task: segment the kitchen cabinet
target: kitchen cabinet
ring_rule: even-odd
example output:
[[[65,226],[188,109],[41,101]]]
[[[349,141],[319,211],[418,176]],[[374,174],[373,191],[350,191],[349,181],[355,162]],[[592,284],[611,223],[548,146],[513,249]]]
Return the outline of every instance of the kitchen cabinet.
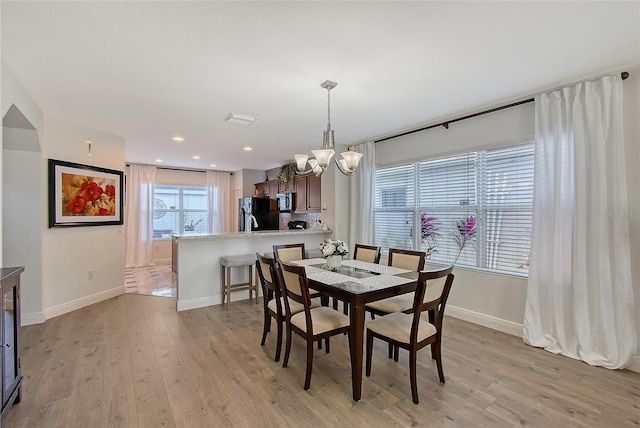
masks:
[[[321,204],[321,177],[311,176],[297,176],[295,180],[296,191],[295,212],[320,212]]]
[[[260,183],[255,183],[255,197],[268,197],[271,199],[275,199],[278,192],[279,194],[279,186],[278,181],[267,181]]]
[[[288,181],[284,183],[278,181],[278,193],[283,193],[296,192],[297,187],[296,183],[298,176],[294,175],[290,176]]]
[[[2,370],[2,389],[1,393],[2,403],[1,417],[3,420],[11,406],[21,400],[21,391],[22,381],[20,355],[21,340],[20,331],[20,274],[24,271],[24,267],[0,268],[2,296],[0,307],[1,314],[0,321],[0,337],[1,343],[0,366]]]

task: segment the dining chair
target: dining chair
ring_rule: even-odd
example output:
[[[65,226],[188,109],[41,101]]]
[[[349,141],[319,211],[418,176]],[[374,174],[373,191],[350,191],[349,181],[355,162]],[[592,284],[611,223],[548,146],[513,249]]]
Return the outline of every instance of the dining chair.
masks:
[[[305,247],[304,243],[299,243],[297,244],[291,244],[273,245],[273,249],[274,257],[277,261],[283,261],[288,262],[296,260],[301,260],[305,258]]]
[[[381,247],[375,246],[371,246],[360,244],[355,244],[353,260],[356,260],[379,264],[380,259],[381,255]]]
[[[287,318],[286,324],[287,328],[286,346],[283,367],[287,367],[290,354],[293,331],[307,341],[307,357],[304,389],[309,390],[313,363],[313,344],[316,340],[320,343],[324,338],[326,351],[330,353],[329,338],[332,336],[349,332],[350,318],[328,306],[312,307],[305,267],[282,261],[279,261],[280,267],[279,273],[283,291]],[[303,305],[304,310],[293,315],[291,307],[294,302]]]
[[[414,294],[414,301],[411,313],[396,312],[367,322],[366,367],[366,376],[370,376],[374,337],[387,342],[391,347],[407,349],[410,354],[409,363],[412,398],[414,403],[419,404],[416,378],[417,358],[417,351],[430,344],[432,357],[436,362],[440,382],[445,384],[441,354],[441,345],[444,310],[454,278],[453,272],[453,266],[441,270],[420,272],[417,289]],[[426,311],[435,313],[434,319],[425,320],[421,318],[421,314]]]
[[[412,310],[414,297],[412,292],[377,301],[368,303],[365,307],[367,311],[371,313],[372,319],[375,319],[375,315],[385,315],[391,313],[408,311]],[[416,272],[424,269],[426,253],[421,251],[414,251],[398,249],[389,249],[388,264],[390,266],[401,268]]]
[[[288,262],[298,260],[306,259],[305,244],[303,243],[299,243],[297,244],[289,244],[273,245],[273,252],[276,263],[283,261]],[[328,305],[329,298],[312,289],[311,292],[311,297],[313,298],[321,296],[323,305]],[[334,301],[334,308],[337,307],[337,302]],[[319,348],[321,348],[321,344],[319,344]]]
[[[280,359],[283,330],[283,324],[286,320],[286,312],[280,284],[276,270],[278,268],[274,259],[257,253],[256,269],[263,291],[264,321],[263,328],[263,334],[261,342],[261,346],[265,346],[266,337],[271,328],[271,317],[275,320],[277,328],[276,351],[274,359],[277,363]],[[291,312],[295,314],[304,311],[304,306],[296,302],[291,302]],[[321,306],[318,299],[311,299],[311,307]]]

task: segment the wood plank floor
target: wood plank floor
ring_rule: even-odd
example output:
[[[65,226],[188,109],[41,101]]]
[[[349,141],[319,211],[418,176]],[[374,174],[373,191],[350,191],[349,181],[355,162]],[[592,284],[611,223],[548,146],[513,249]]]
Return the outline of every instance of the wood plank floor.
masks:
[[[243,301],[233,302],[229,313],[221,306],[176,313],[174,298],[133,295],[123,295],[23,329],[23,400],[12,407],[2,427],[311,427],[400,427],[411,426],[506,427],[525,426],[546,427],[628,427],[640,425],[640,374],[627,371],[610,371],[524,345],[521,339],[449,317],[444,320],[443,361],[447,384],[440,384],[428,348],[420,352],[418,363],[420,405],[412,403],[408,375],[408,355],[402,350],[398,364],[388,359],[385,344],[375,341],[372,376],[363,380],[363,398],[358,404],[352,401],[347,336],[332,338],[331,354],[315,351],[311,389],[304,392],[305,344],[295,336],[288,369],[273,361],[275,333],[268,337],[267,344],[261,348],[262,305]]]

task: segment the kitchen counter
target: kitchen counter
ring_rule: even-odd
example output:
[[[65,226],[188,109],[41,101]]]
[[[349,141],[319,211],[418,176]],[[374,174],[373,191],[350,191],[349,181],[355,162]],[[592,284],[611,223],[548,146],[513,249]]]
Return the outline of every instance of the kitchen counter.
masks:
[[[220,257],[253,253],[258,253],[272,252],[273,245],[300,243],[305,243],[305,250],[315,250],[320,248],[320,243],[325,239],[331,237],[333,230],[323,230],[304,229],[300,230],[278,230],[209,234],[194,234],[172,235],[172,263],[177,279],[177,311],[193,309],[222,303],[221,271],[219,261]],[[247,269],[234,269],[232,273],[232,279],[234,283],[247,281]],[[239,291],[232,294],[232,311],[234,301],[248,299],[248,291]]]
[[[298,229],[292,230],[270,230],[246,232],[236,232],[212,234],[199,233],[197,234],[186,234],[180,235],[176,234],[172,235],[172,238],[178,241],[183,241],[187,240],[191,241],[216,239],[235,238],[245,239],[246,238],[255,238],[271,236],[290,236],[313,235],[325,235],[333,232],[330,230]]]

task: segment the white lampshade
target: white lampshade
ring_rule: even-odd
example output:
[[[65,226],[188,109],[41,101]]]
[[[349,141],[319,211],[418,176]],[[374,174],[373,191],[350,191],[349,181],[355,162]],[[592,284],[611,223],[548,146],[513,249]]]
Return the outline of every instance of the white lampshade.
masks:
[[[362,158],[363,154],[353,151],[342,152],[341,154],[344,159],[344,164],[340,163],[344,166],[346,165],[346,169],[351,171],[355,171],[358,167],[360,159]]]
[[[313,155],[314,155],[318,162],[318,166],[322,168],[322,169],[326,169],[334,154],[335,154],[334,150],[330,149],[320,149],[318,150],[312,150]]]
[[[318,161],[315,159],[310,159],[309,162],[313,172],[314,172],[315,176],[319,176],[322,174],[323,170],[318,164]]]
[[[302,173],[303,172],[305,171],[306,163],[307,163],[308,155],[295,154],[294,156],[296,163],[298,172]]]

